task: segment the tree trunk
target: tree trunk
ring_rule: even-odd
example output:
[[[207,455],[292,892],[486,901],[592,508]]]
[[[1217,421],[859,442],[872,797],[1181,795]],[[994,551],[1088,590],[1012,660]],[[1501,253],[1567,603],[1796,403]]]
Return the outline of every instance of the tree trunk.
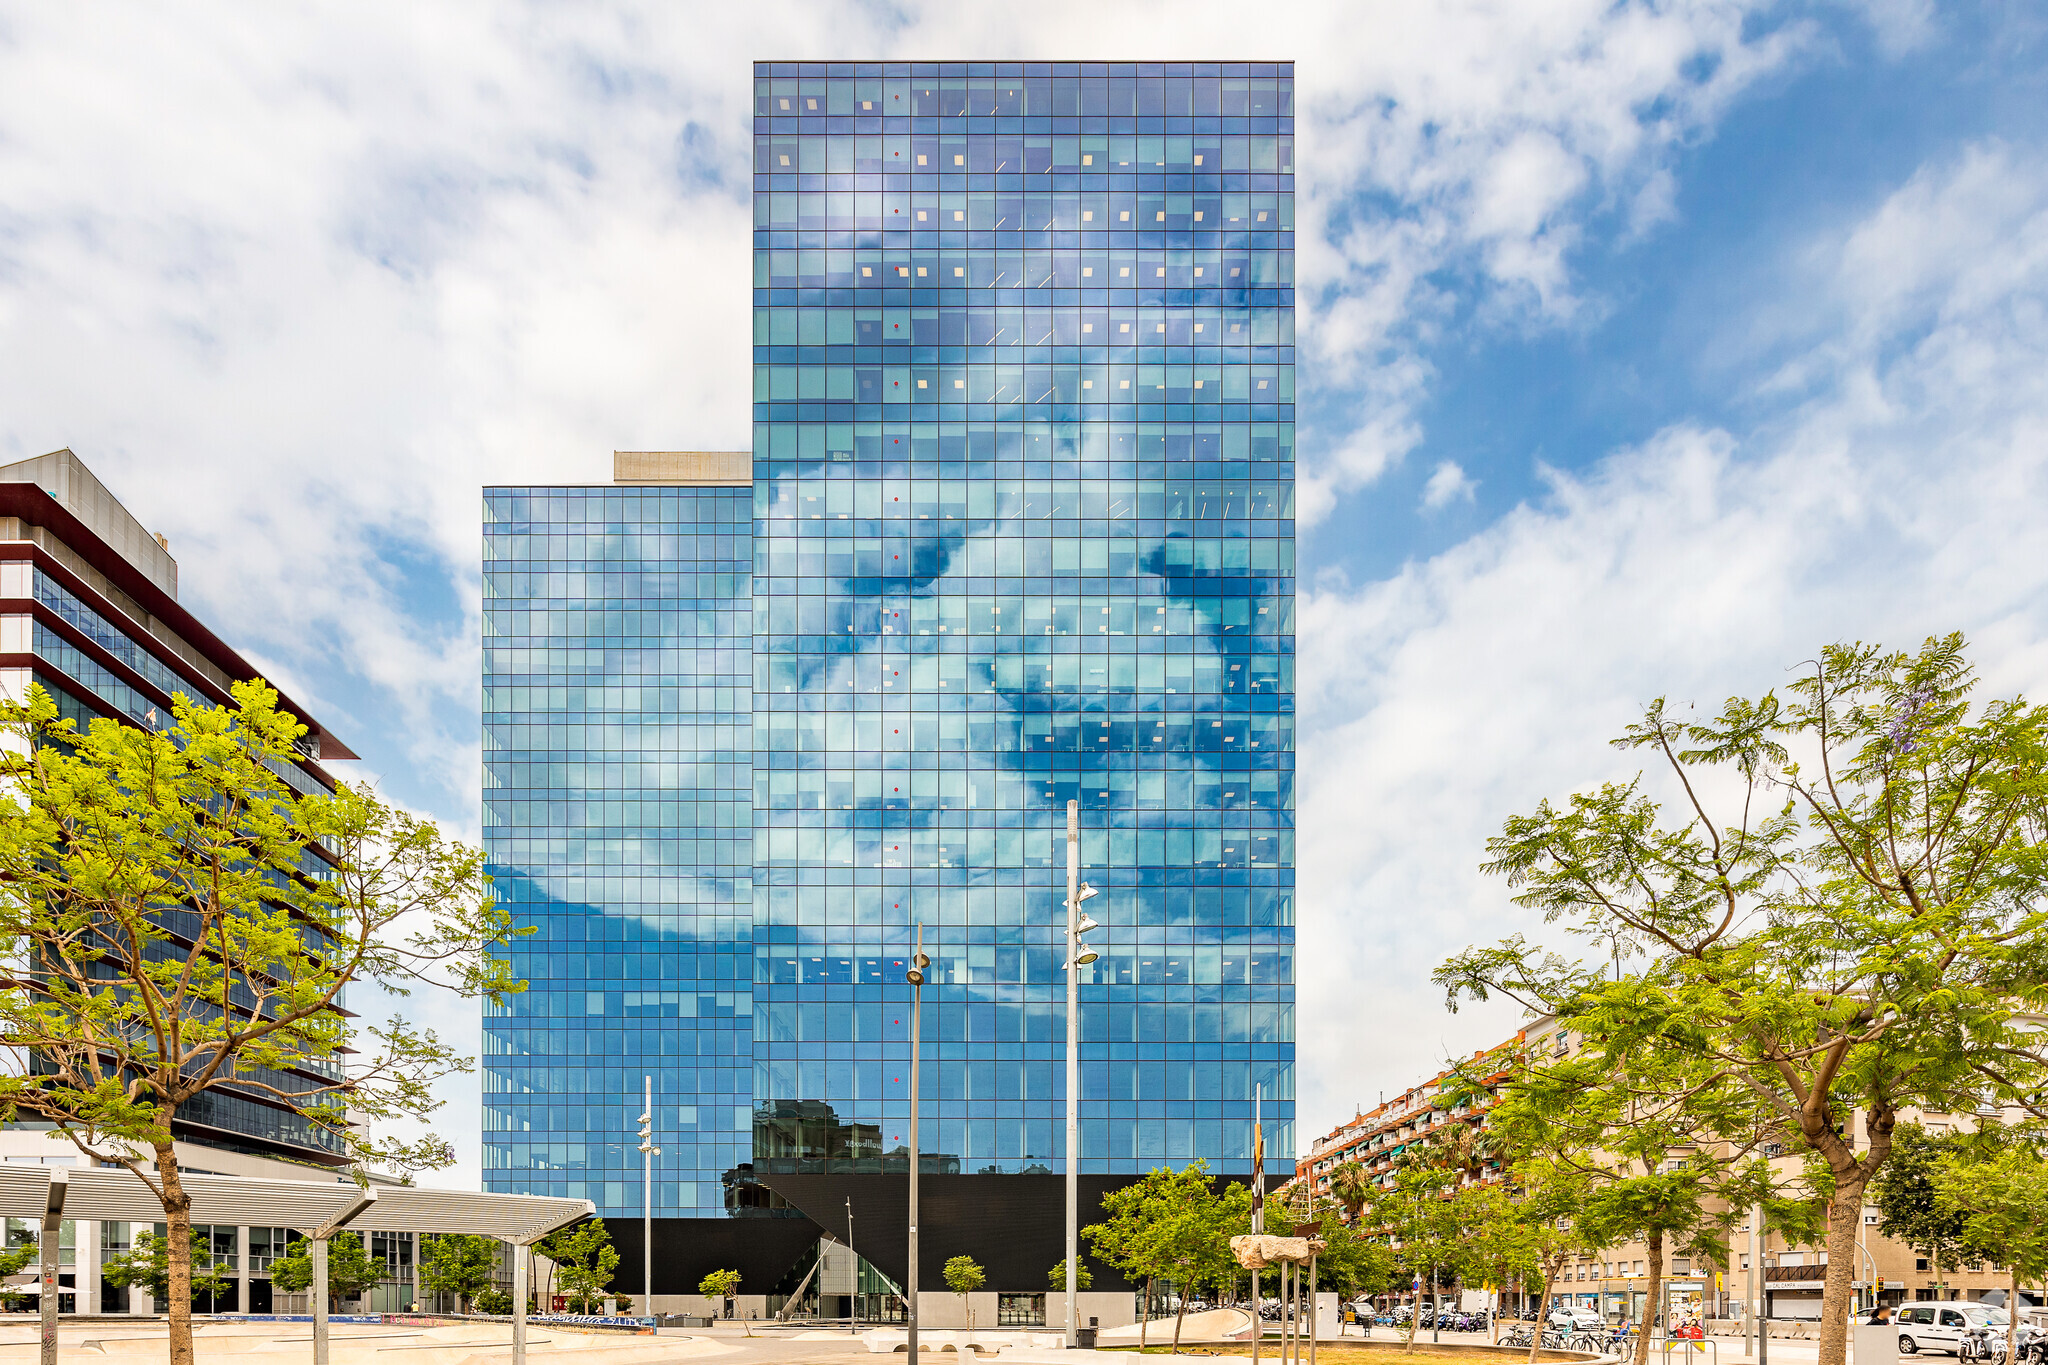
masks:
[[[192,1323],[191,1199],[180,1182],[175,1151],[171,1142],[167,1140],[153,1147],[166,1218],[168,1280],[167,1291],[170,1365],[195,1365]]]
[[[1835,1171],[1836,1187],[1829,1207],[1827,1240],[1828,1258],[1821,1311],[1822,1320],[1816,1365],[1845,1365],[1847,1353],[1847,1319],[1857,1265],[1856,1234],[1862,1215],[1863,1196],[1868,1168],[1854,1165],[1849,1172]]]
[[[2011,1270],[2007,1303],[2008,1321],[2006,1348],[2005,1354],[2007,1365],[2019,1365],[2016,1350],[2016,1334],[2021,1314],[2019,1305],[2020,1279],[2018,1270]]]
[[[1152,1298],[1153,1277],[1148,1274],[1145,1284],[1140,1307],[1140,1353],[1145,1350]]]
[[[1180,1289],[1173,1340],[1172,1353],[1177,1355],[1185,1316],[1187,1299],[1186,1288],[1184,1283]]]
[[[1551,1266],[1544,1266],[1540,1277],[1536,1316],[1528,1360],[1529,1365],[1534,1365],[1538,1358],[1547,1321],[1547,1313],[1551,1286],[1553,1282],[1554,1271]]]
[[[1662,1231],[1652,1231],[1646,1240],[1648,1273],[1645,1309],[1639,1327],[1634,1356],[1635,1365],[1645,1365],[1649,1358],[1652,1329],[1660,1307],[1660,1284],[1662,1276],[1664,1243]]]

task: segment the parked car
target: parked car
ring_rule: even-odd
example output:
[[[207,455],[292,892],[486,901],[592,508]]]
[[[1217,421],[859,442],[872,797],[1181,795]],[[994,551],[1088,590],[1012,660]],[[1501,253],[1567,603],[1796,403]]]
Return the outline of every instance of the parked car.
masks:
[[[1920,1302],[1901,1305],[1895,1312],[1893,1320],[1899,1331],[1899,1351],[1907,1355],[1923,1351],[1938,1351],[1960,1356],[1965,1335],[1974,1327],[1990,1327],[2002,1332],[2010,1320],[2004,1310],[1973,1303],[1952,1301],[1948,1302]]]
[[[1598,1331],[1606,1328],[1606,1322],[1600,1312],[1590,1307],[1574,1305],[1556,1305],[1549,1311],[1548,1320],[1552,1327],[1566,1331]]]

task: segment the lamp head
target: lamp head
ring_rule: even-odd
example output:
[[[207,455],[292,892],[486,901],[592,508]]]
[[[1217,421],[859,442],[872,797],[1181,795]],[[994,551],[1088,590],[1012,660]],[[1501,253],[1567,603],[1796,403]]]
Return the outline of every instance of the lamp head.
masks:
[[[1076,929],[1076,934],[1085,934],[1102,926],[1084,912]]]
[[[1089,884],[1084,882],[1079,886],[1077,898],[1080,901],[1085,901],[1097,895],[1098,891]]]
[[[1083,944],[1069,965],[1077,965],[1086,966],[1098,960],[1099,954],[1093,947]]]

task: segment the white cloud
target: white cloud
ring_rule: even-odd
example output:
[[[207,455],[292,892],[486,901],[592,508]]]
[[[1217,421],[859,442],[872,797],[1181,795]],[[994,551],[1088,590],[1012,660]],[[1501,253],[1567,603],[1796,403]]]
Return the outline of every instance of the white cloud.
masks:
[[[1212,56],[1243,45],[1244,9],[1236,4],[844,5],[767,0],[745,7],[364,4],[329,10],[226,6],[14,7],[0,26],[0,456],[73,446],[180,555],[188,605],[277,671],[319,715],[459,827],[476,830],[480,484],[602,480],[609,449],[748,442],[750,58],[756,54]],[[1443,273],[1476,274],[1499,315],[1554,326],[1584,309],[1566,263],[1588,215],[1636,202],[1653,217],[1668,200],[1664,163],[1806,39],[1800,24],[1772,28],[1735,0],[1264,6],[1259,47],[1298,58],[1303,373],[1325,403],[1356,415],[1304,469],[1300,505],[1306,523],[1407,456],[1432,375],[1420,353],[1452,311]]]
[[[1424,487],[1421,503],[1424,510],[1438,510],[1456,501],[1472,502],[1478,483],[1469,477],[1458,463],[1446,460],[1439,462]]]
[[[1384,583],[1309,593],[1303,611],[1301,995],[1304,1139],[1349,1115],[1365,1074],[1404,1086],[1452,1053],[1495,1042],[1516,1024],[1502,1007],[1445,1015],[1426,973],[1452,950],[1517,929],[1545,932],[1477,871],[1485,839],[1507,815],[1636,767],[1604,744],[1656,694],[1713,706],[1723,696],[1775,688],[1823,643],[1854,638],[1905,646],[1951,628],[1968,630],[1990,688],[2038,692],[2048,680],[2048,564],[2037,551],[2048,480],[2048,183],[2033,156],[1986,146],[1922,171],[1865,221],[1817,245],[1809,260],[1837,263],[1814,277],[1803,306],[1836,322],[1800,356],[1806,399],[1783,419],[1744,436],[1680,424],[1576,477],[1552,472],[1548,497]]]
[[[1242,38],[1238,6],[866,7],[771,3],[734,10],[356,6],[344,12],[127,7],[117,20],[54,7],[16,12],[0,32],[0,352],[0,450],[21,455],[69,443],[179,549],[193,602],[237,642],[331,686],[308,697],[338,730],[359,735],[398,715],[382,748],[430,776],[473,829],[475,744],[463,720],[476,699],[478,485],[602,478],[609,448],[747,442],[749,56],[757,52],[1072,55],[1077,32],[1100,54],[1209,55]],[[1412,413],[1430,378],[1416,350],[1439,303],[1428,273],[1464,255],[1539,312],[1563,316],[1574,306],[1562,259],[1586,186],[1625,198],[1662,156],[1788,49],[1787,31],[1745,40],[1743,6],[1718,0],[1653,7],[1575,0],[1508,8],[1451,0],[1431,6],[1271,6],[1261,21],[1265,48],[1300,54],[1304,347],[1358,416],[1303,480],[1306,520],[1399,461],[1420,437]],[[411,572],[395,579],[387,561],[401,545]],[[422,582],[449,604],[422,612]]]

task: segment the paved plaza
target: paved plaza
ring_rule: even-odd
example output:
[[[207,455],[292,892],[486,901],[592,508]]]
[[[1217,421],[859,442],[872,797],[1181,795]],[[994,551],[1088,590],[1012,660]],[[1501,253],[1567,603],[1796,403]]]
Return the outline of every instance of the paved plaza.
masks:
[[[573,1353],[597,1365],[656,1365],[701,1360],[727,1365],[850,1365],[876,1355],[870,1334],[820,1327],[717,1326],[709,1329],[664,1328],[654,1336],[581,1331],[537,1323],[529,1326],[529,1354],[541,1358]],[[509,1365],[512,1355],[510,1325],[471,1323],[433,1327],[336,1323],[332,1330],[332,1365]],[[307,1365],[313,1350],[309,1323],[200,1323],[195,1326],[195,1346],[201,1365]],[[162,1322],[67,1321],[60,1329],[59,1361],[91,1361],[114,1365],[154,1365],[166,1357],[166,1332]],[[1050,1365],[1087,1358],[1129,1358],[1130,1350],[1068,1351],[1041,1345],[1046,1333],[994,1331],[973,1334],[995,1358],[1013,1365]],[[1653,1348],[1652,1365],[1757,1365],[1738,1338],[1709,1338],[1701,1347]],[[38,1334],[33,1321],[0,1324],[0,1365],[28,1365],[38,1357]],[[1818,1354],[1815,1340],[1772,1340],[1768,1354],[1773,1365],[1812,1365]],[[1399,1334],[1382,1326],[1363,1339],[1354,1328],[1342,1336],[1324,1334],[1323,1342],[1398,1346]],[[1485,1333],[1442,1333],[1442,1345],[1487,1345]],[[1171,1318],[1154,1321],[1147,1339],[1156,1346],[1172,1340]],[[932,1331],[926,1344],[949,1341],[960,1333]],[[925,1350],[925,1358],[953,1359],[953,1352]],[[901,1328],[881,1332],[895,1344]],[[1423,1331],[1416,1340],[1426,1348],[1431,1336]]]

